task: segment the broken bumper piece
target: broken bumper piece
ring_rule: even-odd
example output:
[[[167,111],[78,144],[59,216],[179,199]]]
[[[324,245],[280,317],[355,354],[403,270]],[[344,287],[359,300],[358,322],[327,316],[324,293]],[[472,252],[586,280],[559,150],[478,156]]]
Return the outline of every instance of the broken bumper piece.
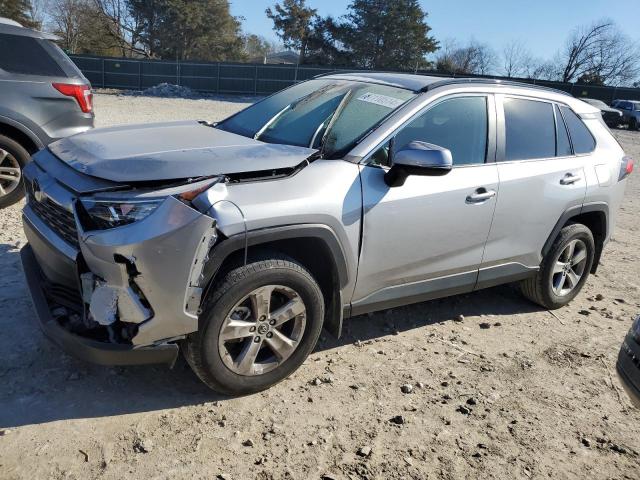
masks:
[[[41,272],[31,246],[27,245],[21,250],[21,256],[24,272],[41,328],[46,336],[66,352],[75,357],[85,361],[103,365],[123,365],[164,364],[173,365],[178,355],[178,345],[167,343],[150,346],[140,347],[129,345],[102,342],[79,336],[70,332],[58,323],[51,312],[43,289]]]

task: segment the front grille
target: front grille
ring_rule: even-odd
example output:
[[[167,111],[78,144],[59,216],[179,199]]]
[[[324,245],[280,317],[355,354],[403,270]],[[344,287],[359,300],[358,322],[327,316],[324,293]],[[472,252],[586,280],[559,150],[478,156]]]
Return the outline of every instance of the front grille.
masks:
[[[83,312],[83,301],[79,289],[51,282],[41,273],[41,278],[44,292],[49,302],[55,305],[66,307],[74,312],[82,314]]]
[[[28,201],[29,205],[42,221],[45,223],[55,232],[68,243],[79,250],[79,245],[77,227],[73,213],[65,209],[46,197],[41,201],[37,201],[34,196],[32,186],[30,182],[25,182],[28,195]]]

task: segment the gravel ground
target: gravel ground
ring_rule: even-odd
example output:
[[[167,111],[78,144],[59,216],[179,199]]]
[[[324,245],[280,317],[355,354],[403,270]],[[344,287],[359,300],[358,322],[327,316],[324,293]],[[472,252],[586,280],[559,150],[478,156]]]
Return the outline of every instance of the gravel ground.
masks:
[[[242,109],[254,102],[261,97],[242,96],[219,96],[216,100],[205,97],[195,100],[191,99],[171,98],[160,99],[152,97],[111,94],[94,94],[94,103],[96,114],[96,127],[104,127],[122,124],[143,123],[163,121],[193,120],[219,121]]]
[[[341,340],[324,337],[311,357],[292,377],[266,392],[242,398],[221,398],[204,388],[181,359],[172,371],[159,367],[107,368],[85,364],[69,357],[45,340],[37,328],[21,270],[18,249],[25,241],[19,221],[21,204],[0,212],[0,324],[3,334],[0,339],[0,478],[120,479],[125,478],[258,479],[557,478],[637,479],[640,468],[640,411],[631,406],[614,373],[615,356],[633,315],[640,312],[640,254],[637,247],[640,230],[640,174],[630,177],[614,237],[605,251],[601,268],[571,305],[551,314],[527,302],[510,285],[351,319]],[[183,119],[218,120],[243,106],[241,101],[188,100],[96,95],[97,125]],[[615,132],[628,153],[640,160],[640,133]]]

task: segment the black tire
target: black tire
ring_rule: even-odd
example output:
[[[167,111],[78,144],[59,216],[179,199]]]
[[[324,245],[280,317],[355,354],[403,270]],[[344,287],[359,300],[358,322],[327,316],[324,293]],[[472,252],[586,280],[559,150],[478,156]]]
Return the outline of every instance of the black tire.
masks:
[[[585,225],[575,223],[567,225],[561,230],[548,253],[543,259],[540,269],[536,276],[525,280],[520,283],[521,291],[525,297],[549,310],[557,309],[566,305],[580,292],[587,279],[592,266],[595,254],[595,245],[592,233]],[[553,269],[556,262],[569,243],[574,240],[581,240],[586,247],[587,256],[582,276],[577,284],[570,293],[559,297],[553,290]]]
[[[274,258],[255,262],[233,269],[211,289],[209,298],[205,299],[203,312],[200,316],[199,331],[189,335],[183,343],[183,353],[188,363],[199,378],[212,389],[220,393],[231,396],[244,395],[264,390],[286,378],[298,369],[315,347],[323,326],[324,316],[324,302],[322,293],[316,281],[307,270],[290,259]],[[241,375],[229,369],[222,359],[218,341],[226,317],[238,302],[251,292],[266,285],[281,285],[295,290],[304,303],[306,310],[306,326],[296,350],[276,368],[266,373],[251,376]]]
[[[629,124],[629,130],[634,131],[638,130],[638,122],[636,118],[631,118]]]
[[[0,135],[0,149],[7,151],[17,162],[22,170],[30,160],[30,154],[24,147],[14,140],[6,136]],[[22,175],[18,186],[12,191],[4,195],[0,194],[0,209],[5,208],[16,203],[24,197],[24,187]]]

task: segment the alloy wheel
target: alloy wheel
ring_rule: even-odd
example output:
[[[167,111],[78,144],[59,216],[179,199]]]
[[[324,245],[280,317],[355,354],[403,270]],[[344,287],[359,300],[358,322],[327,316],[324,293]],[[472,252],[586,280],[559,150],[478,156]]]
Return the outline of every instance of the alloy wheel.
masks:
[[[0,197],[5,196],[11,193],[19,186],[21,178],[21,170],[18,161],[7,151],[0,148]]]
[[[582,240],[576,239],[571,241],[564,247],[554,265],[552,277],[552,289],[555,295],[560,296],[564,296],[569,294],[576,288],[584,274],[587,260],[587,246]]]
[[[298,293],[291,288],[279,285],[268,285],[254,290],[234,306],[226,317],[219,334],[219,351],[224,364],[236,374],[247,376],[261,375],[275,369],[290,357],[298,347],[302,339],[306,324],[306,310],[304,302]]]

